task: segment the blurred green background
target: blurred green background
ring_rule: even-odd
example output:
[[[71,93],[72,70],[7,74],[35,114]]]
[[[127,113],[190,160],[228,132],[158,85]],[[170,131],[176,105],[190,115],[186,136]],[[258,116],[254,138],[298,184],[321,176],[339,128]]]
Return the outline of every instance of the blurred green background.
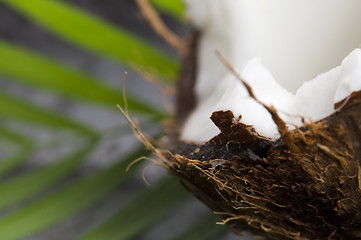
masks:
[[[99,239],[103,240],[134,239],[144,240],[193,239],[241,239],[219,225],[214,225],[217,220],[205,206],[192,196],[173,178],[163,169],[145,161],[135,164],[129,172],[124,171],[128,164],[139,157],[149,155],[142,145],[138,143],[128,125],[117,109],[116,104],[124,105],[122,93],[123,72],[127,71],[127,97],[130,114],[138,120],[142,130],[155,139],[161,137],[164,130],[162,122],[171,117],[172,97],[142,77],[155,79],[165,86],[172,87],[176,79],[179,63],[178,55],[153,32],[138,10],[133,0],[0,0],[0,226],[0,240],[20,239],[37,240]],[[180,0],[153,0],[152,2],[170,28],[182,37],[190,30],[185,24],[183,5]],[[148,180],[150,187],[143,181],[143,176]]]

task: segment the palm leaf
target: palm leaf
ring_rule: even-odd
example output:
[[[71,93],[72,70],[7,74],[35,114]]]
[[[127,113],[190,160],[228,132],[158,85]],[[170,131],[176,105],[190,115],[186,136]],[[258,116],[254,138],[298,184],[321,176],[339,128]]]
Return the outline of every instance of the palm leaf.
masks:
[[[138,235],[142,231],[153,224],[163,216],[184,200],[186,196],[189,196],[179,185],[176,181],[167,179],[145,193],[133,202],[124,208],[121,209],[117,212],[109,219],[98,227],[79,239],[84,240],[88,240],[107,239],[112,240],[131,239]]]
[[[174,240],[191,240],[195,239],[200,240],[204,240],[215,239],[215,237],[219,237],[225,230],[224,226],[219,225],[215,225],[214,223],[219,220],[215,215],[208,213],[203,216],[191,227],[189,229],[173,239]]]
[[[61,159],[57,160],[55,164],[50,164],[44,167],[35,169],[30,171],[14,177],[3,183],[0,187],[0,196],[3,196],[0,200],[0,211],[7,207],[17,204],[22,201],[28,199],[35,194],[47,188],[52,185],[55,181],[63,177],[77,166],[91,150],[94,144],[91,144],[85,148],[77,151]],[[28,186],[25,189],[24,186]]]
[[[177,66],[175,60],[163,53],[159,50],[155,50],[154,47],[132,35],[128,32],[112,25],[82,10],[57,0],[34,0],[30,1],[24,0],[2,0],[2,1],[61,37],[81,47],[113,58],[121,62],[145,72],[162,77],[166,80],[174,80],[177,73]]]
[[[184,13],[183,15],[184,9],[184,4],[182,1],[178,0],[169,1],[167,0],[151,0],[152,4],[157,7],[160,11],[167,13],[181,20],[184,18]]]
[[[101,219],[87,219],[85,212],[97,210],[99,204],[107,200],[116,192],[126,194],[125,189],[139,186],[142,175],[138,169],[145,165],[137,164],[125,172],[126,167],[137,158],[148,154],[143,147],[135,149],[132,138],[128,137],[129,129],[124,131],[124,122],[115,108],[116,104],[125,105],[122,90],[110,87],[102,79],[59,60],[53,55],[47,55],[0,38],[0,79],[7,84],[0,90],[0,140],[17,148],[10,154],[0,160],[0,240],[25,239],[133,239],[144,234],[155,225],[169,216],[182,204],[187,204],[190,195],[173,179],[158,177],[159,171],[151,176],[160,180],[153,180],[153,185],[133,197],[127,204],[113,207],[112,214]],[[119,26],[75,5],[57,0],[1,0],[0,8],[18,14],[61,39],[78,48],[117,62],[121,66],[164,81],[169,84],[173,83],[178,71],[178,60],[173,58],[173,54],[161,51],[153,43],[143,39]],[[25,90],[44,93],[54,99],[64,99],[75,106],[80,112],[91,107],[95,113],[92,117],[102,119],[99,114],[119,115],[117,124],[106,127],[95,127],[70,114],[60,107],[43,104],[24,97],[7,85],[18,86]],[[127,94],[127,105],[131,114],[135,113],[142,118],[141,126],[149,126],[151,136],[159,136],[159,124],[167,115],[166,111],[143,100],[135,93]],[[196,222],[180,233],[173,233],[174,239],[215,239],[224,232],[224,227],[214,225],[216,219],[210,215],[191,216]],[[175,18],[183,25],[184,19],[183,15],[184,7],[182,1],[151,0],[158,10]],[[37,140],[44,133],[51,136],[50,132],[54,132],[54,137],[50,137],[55,149],[61,149],[60,141],[72,149],[61,154],[47,155],[45,163],[34,165],[33,160],[38,158],[37,153],[50,149],[49,140]],[[54,230],[74,218],[80,218],[83,223],[89,226],[81,230],[69,226],[60,238]],[[110,156],[106,153],[114,151],[114,145],[122,150]],[[145,91],[142,87],[134,86],[140,95]],[[135,84],[129,79],[127,85]],[[23,131],[24,127],[30,131]],[[66,132],[71,133],[57,135]]]
[[[36,106],[18,98],[5,93],[0,90],[0,115],[4,118],[26,122],[54,128],[66,128],[76,130],[85,134],[90,135],[94,135],[93,131],[85,126],[75,122],[73,120],[67,119],[60,115],[48,110]]]
[[[54,92],[59,92],[65,95],[80,99],[113,106],[117,104],[124,105],[122,95],[117,91],[103,84],[84,73],[71,68],[61,63],[44,56],[32,52],[23,48],[15,46],[6,42],[0,41],[0,53],[2,57],[0,60],[0,70],[2,74],[15,80],[30,84],[39,88],[50,90]],[[133,111],[140,112],[158,119],[166,115],[158,110],[136,99],[128,94],[127,99],[128,107]],[[19,61],[24,65],[19,72]]]
[[[44,197],[33,203],[26,206],[14,213],[7,216],[0,220],[0,239],[17,239],[28,235],[52,224],[62,219],[83,209],[103,196],[127,178],[131,174],[123,174],[119,177],[119,172],[124,172],[127,165],[137,157],[145,154],[145,152],[137,150],[134,154],[129,157],[119,164],[110,168],[85,177],[77,180],[71,184],[59,189],[54,193]]]
[[[34,150],[34,145],[29,138],[28,138],[9,129],[2,127],[0,127],[0,135],[2,139],[6,139],[8,141],[12,143],[10,144],[17,146],[17,151],[12,155],[7,158],[3,159],[0,163],[0,177],[1,177],[5,174],[13,169],[18,165],[25,161],[26,157]]]

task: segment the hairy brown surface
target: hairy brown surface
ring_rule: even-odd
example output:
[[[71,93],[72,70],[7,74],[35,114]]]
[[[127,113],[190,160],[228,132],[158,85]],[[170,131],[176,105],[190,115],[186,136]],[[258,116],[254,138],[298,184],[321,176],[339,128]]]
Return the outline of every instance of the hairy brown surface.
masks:
[[[302,129],[297,129],[291,132],[294,143],[301,151],[297,153],[292,152],[282,140],[272,141],[265,139],[253,134],[253,130],[249,126],[233,121],[234,115],[229,112],[217,112],[212,119],[220,129],[222,133],[206,144],[200,146],[179,142],[177,149],[170,156],[171,162],[170,171],[180,179],[187,188],[224,218],[224,222],[237,232],[248,229],[269,239],[361,239],[361,125],[361,98],[353,98],[343,109],[324,120],[319,122],[306,124]]]

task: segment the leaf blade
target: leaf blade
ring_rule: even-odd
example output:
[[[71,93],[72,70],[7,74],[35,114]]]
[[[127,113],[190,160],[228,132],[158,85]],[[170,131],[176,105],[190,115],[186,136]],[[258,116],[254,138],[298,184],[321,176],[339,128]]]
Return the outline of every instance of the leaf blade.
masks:
[[[58,35],[59,36],[81,47],[99,54],[109,56],[137,70],[143,71],[154,76],[159,76],[168,81],[176,78],[178,70],[177,62],[173,59],[157,50],[152,46],[118,27],[116,27],[89,13],[64,2],[55,0],[0,0],[9,6]]]
[[[13,131],[8,129],[1,126],[0,127],[0,136],[3,138],[7,138],[11,141],[18,146],[19,149],[18,152],[6,160],[3,159],[0,163],[0,177],[1,177],[5,174],[13,169],[24,161],[25,161],[26,157],[34,150],[34,145],[32,141],[26,137],[22,135],[18,134]]]
[[[21,175],[11,178],[7,181],[3,182],[0,186],[0,196],[2,196],[0,199],[0,211],[5,209],[10,206],[14,205],[29,198],[33,195],[49,187],[57,181],[65,176],[77,167],[84,159],[87,154],[94,148],[95,142],[92,143],[82,149],[70,154],[57,162],[43,167],[38,168],[29,172],[23,173]],[[25,189],[24,186],[28,186]]]
[[[140,232],[149,227],[153,223],[161,218],[173,208],[186,199],[189,195],[178,183],[175,179],[166,179],[152,189],[150,189],[128,205],[119,210],[109,219],[89,233],[79,239],[82,240],[95,240],[99,239],[116,240],[121,240],[132,239]]]
[[[110,87],[106,86],[99,81],[84,73],[74,69],[62,63],[29,50],[0,40],[0,70],[1,74],[23,83],[30,84],[38,88],[48,90],[78,99],[84,100],[107,105],[115,108],[116,104],[124,105],[123,96],[120,92],[115,90]],[[127,93],[127,104],[130,110],[136,112],[144,113],[158,119],[166,116],[163,112],[145,103],[138,100]],[[21,68],[18,67],[21,62]]]
[[[73,121],[63,117],[58,114],[52,112],[39,107],[20,99],[9,95],[10,94],[5,93],[0,90],[0,113],[2,118],[20,121],[27,123],[31,123],[54,128],[59,128],[72,129],[87,135],[88,136],[92,136],[96,135],[93,131],[86,127]]]
[[[195,223],[191,226],[185,231],[181,234],[173,239],[174,240],[203,240],[216,239],[216,237],[226,230],[224,225],[217,225],[216,222],[219,221],[219,217],[215,216],[214,214],[210,214],[208,213],[203,216]]]
[[[157,7],[160,11],[167,13],[175,17],[180,20],[183,20],[184,18],[185,7],[183,2],[180,0],[171,0],[173,1],[165,0],[151,0],[152,4]]]
[[[125,169],[131,161],[147,153],[142,147],[126,157],[122,162],[108,169],[104,170],[83,178],[81,178],[36,202],[25,207],[11,215],[7,216],[0,220],[0,239],[9,240],[22,238],[46,228],[62,220],[79,212],[97,201],[108,193],[119,184],[125,181],[136,168],[134,166],[129,172],[124,173]],[[120,171],[125,174],[119,176]]]

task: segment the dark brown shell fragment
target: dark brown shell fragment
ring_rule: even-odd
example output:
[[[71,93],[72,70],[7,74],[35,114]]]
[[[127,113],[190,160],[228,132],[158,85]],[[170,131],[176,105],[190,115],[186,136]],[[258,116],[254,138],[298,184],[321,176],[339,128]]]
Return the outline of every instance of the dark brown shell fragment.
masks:
[[[253,142],[260,138],[259,134],[255,130],[252,126],[240,123],[242,116],[235,118],[232,111],[219,111],[212,114],[211,119],[218,128],[220,129],[221,133],[210,140],[211,143],[216,144],[221,144],[223,145],[231,143],[233,141],[240,143],[249,142]]]

